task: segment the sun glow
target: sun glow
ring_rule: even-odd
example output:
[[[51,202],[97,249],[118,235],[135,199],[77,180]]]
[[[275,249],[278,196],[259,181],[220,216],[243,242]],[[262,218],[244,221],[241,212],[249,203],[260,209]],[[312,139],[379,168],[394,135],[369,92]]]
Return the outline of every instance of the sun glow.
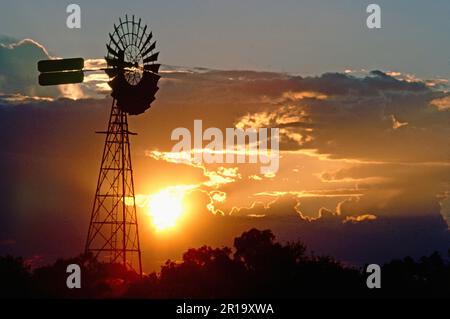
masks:
[[[151,195],[148,200],[147,211],[148,215],[149,215],[156,230],[161,231],[167,230],[175,227],[180,219],[185,209],[183,201],[184,200],[185,190],[174,187],[169,187],[158,192],[158,193]]]

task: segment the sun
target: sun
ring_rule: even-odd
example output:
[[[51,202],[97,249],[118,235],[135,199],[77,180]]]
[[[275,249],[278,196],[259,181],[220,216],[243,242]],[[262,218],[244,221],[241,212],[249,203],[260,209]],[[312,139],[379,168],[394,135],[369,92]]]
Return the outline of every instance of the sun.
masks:
[[[147,207],[147,211],[151,219],[153,224],[157,231],[162,231],[174,228],[181,217],[183,213],[184,209],[183,201],[185,193],[184,191],[176,188],[166,188],[153,195],[150,195]]]

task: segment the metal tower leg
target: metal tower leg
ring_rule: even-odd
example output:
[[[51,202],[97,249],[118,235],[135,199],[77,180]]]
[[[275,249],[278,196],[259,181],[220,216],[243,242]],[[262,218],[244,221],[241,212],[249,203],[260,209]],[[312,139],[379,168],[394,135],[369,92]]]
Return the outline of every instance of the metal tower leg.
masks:
[[[107,132],[100,132],[106,135],[101,165],[85,249],[85,253],[91,253],[100,261],[120,264],[142,275],[141,253],[139,240],[137,214],[136,210],[133,175],[131,159],[129,136],[135,134],[128,131],[127,114],[118,107],[115,100],[113,100]]]

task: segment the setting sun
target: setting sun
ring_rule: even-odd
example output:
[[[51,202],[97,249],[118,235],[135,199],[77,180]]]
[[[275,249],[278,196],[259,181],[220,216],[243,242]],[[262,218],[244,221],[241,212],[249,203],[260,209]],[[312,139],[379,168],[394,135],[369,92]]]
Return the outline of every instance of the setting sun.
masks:
[[[158,231],[163,231],[175,227],[182,214],[184,210],[183,203],[184,191],[176,188],[166,188],[155,194],[149,197],[149,201],[147,207],[147,211],[151,219],[153,224]]]

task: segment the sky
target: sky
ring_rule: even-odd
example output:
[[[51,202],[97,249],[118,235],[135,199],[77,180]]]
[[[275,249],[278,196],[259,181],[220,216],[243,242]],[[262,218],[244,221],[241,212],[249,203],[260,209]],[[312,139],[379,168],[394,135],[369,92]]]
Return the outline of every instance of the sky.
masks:
[[[450,57],[448,37],[450,3],[443,1],[420,2],[416,1],[378,1],[382,9],[382,30],[368,30],[365,26],[365,1],[280,1],[276,3],[267,1],[135,1],[121,2],[79,1],[83,16],[81,30],[65,29],[65,3],[53,1],[29,2],[3,2],[0,14],[0,199],[4,213],[0,214],[0,252],[23,256],[35,265],[75,255],[83,249],[96,185],[104,137],[93,133],[105,129],[112,100],[106,74],[90,73],[83,84],[43,88],[37,84],[36,62],[51,57],[85,57],[87,67],[104,66],[106,37],[116,19],[126,13],[138,12],[154,31],[163,66],[156,100],[144,115],[130,117],[130,129],[139,134],[132,137],[132,151],[144,268],[146,272],[156,270],[168,259],[179,260],[183,252],[192,247],[232,245],[233,238],[252,227],[271,229],[281,241],[301,240],[316,253],[329,254],[348,264],[378,263],[409,255],[418,257],[437,250],[446,253],[450,242],[450,101],[448,68]],[[173,151],[172,130],[181,127],[193,130],[194,120],[201,119],[205,128],[280,128],[280,169],[272,174],[261,173],[259,164],[211,164],[179,161]],[[160,230],[154,210],[181,210],[173,225]]]
[[[82,11],[82,29],[73,31],[65,27],[67,1],[19,1],[3,1],[0,13],[0,26],[2,34],[16,38],[32,38],[48,47],[52,54],[60,56],[102,57],[105,53],[105,43],[113,22],[126,13],[144,16],[146,21],[155,32],[161,52],[161,61],[166,64],[188,66],[196,66],[220,69],[237,69],[264,70],[306,74],[317,74],[333,71],[341,71],[351,67],[357,69],[379,69],[411,73],[425,77],[450,77],[450,46],[446,32],[450,27],[450,2],[443,0],[422,1],[417,0],[376,1],[382,8],[382,30],[370,30],[365,26],[367,5],[374,1],[342,0],[338,1],[310,0],[293,0],[271,1],[267,0],[225,1],[202,0],[150,1],[77,1]]]

